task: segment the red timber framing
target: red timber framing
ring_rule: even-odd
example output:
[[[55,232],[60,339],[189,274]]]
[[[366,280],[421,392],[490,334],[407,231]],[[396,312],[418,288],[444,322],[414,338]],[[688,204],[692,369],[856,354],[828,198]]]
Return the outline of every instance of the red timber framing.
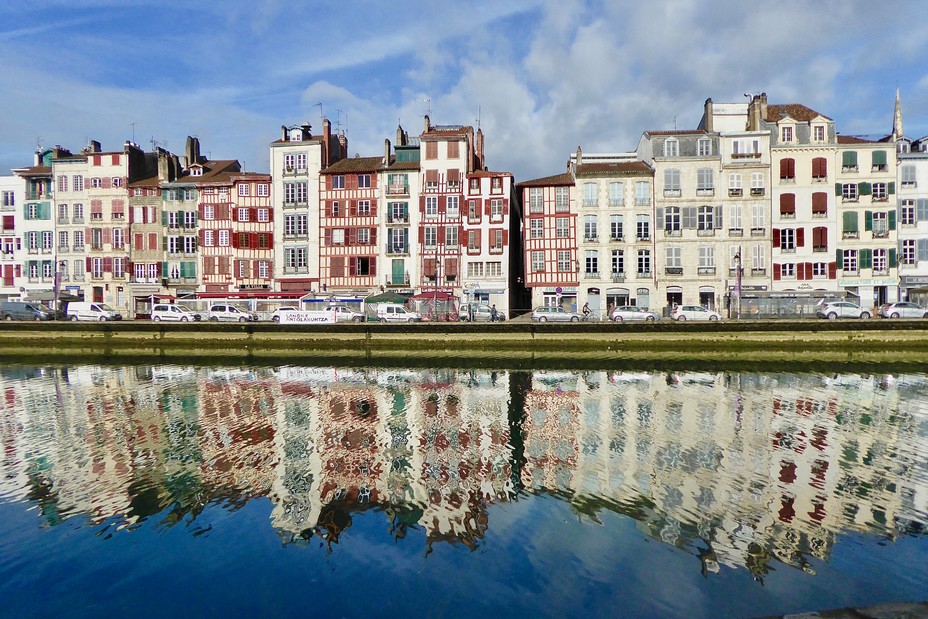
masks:
[[[200,223],[199,237],[200,253],[200,268],[202,289],[207,292],[226,292],[234,290],[232,264],[233,260],[232,229],[233,188],[231,181],[227,184],[215,185],[200,188],[200,199],[198,207],[198,215]]]
[[[486,243],[481,228],[472,229],[466,234],[463,223],[467,218],[467,204],[463,192],[463,174],[461,170],[452,168],[443,172],[436,170],[424,170],[424,191],[419,200],[419,212],[418,247],[420,262],[418,289],[422,292],[441,291],[459,297],[462,283],[462,251],[479,254]]]
[[[379,248],[378,227],[380,205],[377,198],[379,191],[379,172],[382,162],[381,158],[368,157],[341,160],[323,172],[320,187],[320,280],[326,290],[374,290],[382,279],[378,263]]]
[[[261,174],[245,174],[233,177],[232,197],[233,203],[230,214],[232,255],[231,260],[233,289],[242,290],[273,290],[274,228],[274,218],[270,193],[271,176]]]
[[[543,183],[546,179],[521,185],[523,204],[523,229],[525,252],[525,281],[528,288],[538,287],[579,286],[577,215],[572,209],[573,199],[572,195],[573,181],[567,174],[557,177],[551,177],[550,183]]]

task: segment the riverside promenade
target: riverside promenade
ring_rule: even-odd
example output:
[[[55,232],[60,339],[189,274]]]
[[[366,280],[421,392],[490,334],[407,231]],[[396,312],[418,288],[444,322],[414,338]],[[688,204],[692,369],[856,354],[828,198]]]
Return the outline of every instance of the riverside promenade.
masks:
[[[57,322],[53,323],[7,322],[0,324],[0,359],[52,362],[87,361],[122,361],[190,363],[234,362],[241,363],[335,363],[388,366],[400,362],[408,366],[582,368],[655,368],[669,363],[721,369],[769,370],[779,364],[816,371],[905,367],[922,371],[928,366],[928,320],[812,321],[812,320],[693,323],[599,323],[539,324],[514,322],[497,324],[441,323],[388,324],[279,325],[272,323],[155,323],[139,321],[89,323]]]

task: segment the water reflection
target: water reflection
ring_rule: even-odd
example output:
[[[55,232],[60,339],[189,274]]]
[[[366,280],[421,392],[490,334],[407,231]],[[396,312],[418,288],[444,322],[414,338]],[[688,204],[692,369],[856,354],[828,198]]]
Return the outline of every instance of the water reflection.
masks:
[[[199,535],[197,517],[209,504],[235,509],[255,497],[267,497],[274,504],[270,523],[287,545],[321,540],[331,551],[360,511],[382,512],[392,536],[401,541],[412,527],[425,531],[426,553],[441,541],[477,548],[491,527],[489,506],[543,493],[569,502],[576,514],[597,522],[608,511],[631,517],[648,536],[698,556],[704,575],[727,567],[746,567],[760,581],[775,561],[812,572],[811,558],[827,559],[838,534],[851,531],[888,538],[922,533],[928,517],[928,376],[892,376],[707,373],[619,373],[353,370],[292,367],[261,369],[84,366],[62,368],[8,368],[2,371],[0,502],[22,502],[34,507],[49,526],[78,514],[111,534],[157,517],[157,527],[182,523]]]

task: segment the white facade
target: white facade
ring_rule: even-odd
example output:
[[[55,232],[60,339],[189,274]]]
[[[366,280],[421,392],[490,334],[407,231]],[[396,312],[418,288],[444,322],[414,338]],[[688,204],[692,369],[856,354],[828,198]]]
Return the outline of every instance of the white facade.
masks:
[[[0,298],[11,298],[19,296],[19,285],[17,281],[17,272],[21,270],[22,248],[21,230],[23,215],[22,207],[24,203],[25,187],[24,179],[18,176],[2,176],[0,180],[0,217],[3,221],[0,225]]]
[[[920,145],[928,143],[928,139],[921,142],[915,142],[910,152],[898,154],[897,195],[899,216],[897,229],[899,245],[898,268],[900,283],[900,298],[921,302],[928,300],[928,294],[918,290],[928,288],[928,152],[921,150]]]

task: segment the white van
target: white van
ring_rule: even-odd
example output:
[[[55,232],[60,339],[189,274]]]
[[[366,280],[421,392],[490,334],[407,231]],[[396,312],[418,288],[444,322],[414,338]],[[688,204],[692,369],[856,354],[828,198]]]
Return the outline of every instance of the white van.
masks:
[[[394,303],[382,303],[377,305],[376,313],[377,317],[380,322],[417,322],[421,321],[421,317],[418,313],[409,311],[403,305]]]
[[[122,314],[104,303],[88,302],[68,302],[66,313],[69,320],[74,321],[105,321],[122,320]]]

